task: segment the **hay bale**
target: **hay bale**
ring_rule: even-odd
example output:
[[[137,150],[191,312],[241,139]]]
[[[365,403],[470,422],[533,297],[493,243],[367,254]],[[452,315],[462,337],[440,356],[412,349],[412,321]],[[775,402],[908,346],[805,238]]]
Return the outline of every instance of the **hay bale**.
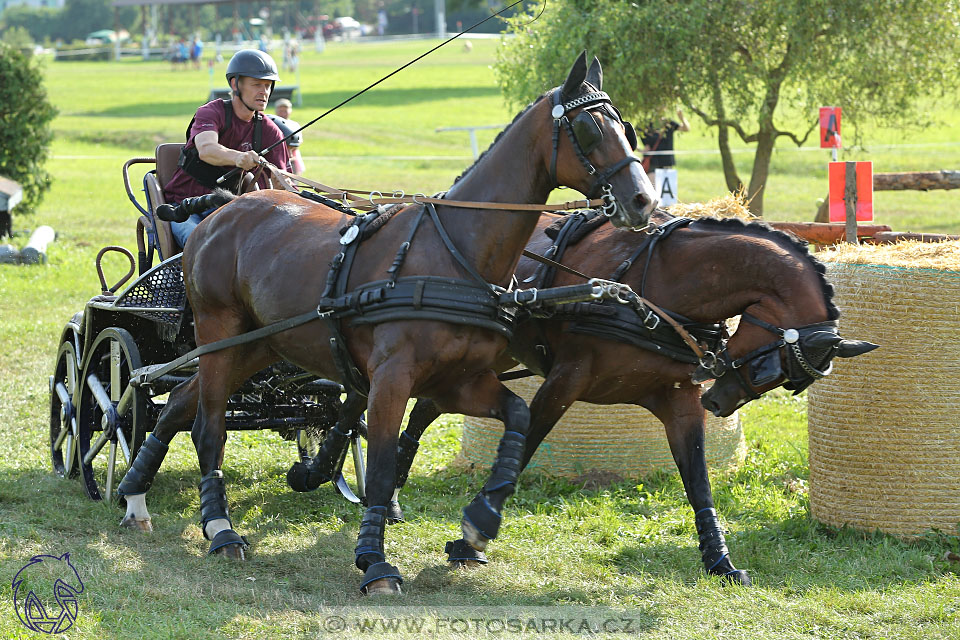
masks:
[[[960,516],[960,419],[956,410],[960,404],[960,241],[935,244],[912,242],[895,245],[842,246],[817,256],[827,262],[827,276],[836,288],[836,303],[841,310],[840,327],[845,337],[868,340],[882,346],[877,351],[856,358],[835,360],[833,373],[810,387],[808,421],[810,452],[810,498],[812,515],[827,524],[882,531],[907,538],[935,528],[956,534]]]
[[[611,472],[625,478],[637,478],[656,470],[674,471],[676,467],[661,422],[645,409],[631,405],[596,405],[576,401],[539,447],[528,468],[551,475],[575,478],[585,473]],[[722,419],[707,414],[705,442],[707,464],[711,469],[730,468],[742,463],[746,450],[742,428],[738,414]],[[496,420],[465,416],[459,462],[488,467],[493,463],[504,425]],[[530,377],[504,383],[529,403],[542,383],[544,378]]]

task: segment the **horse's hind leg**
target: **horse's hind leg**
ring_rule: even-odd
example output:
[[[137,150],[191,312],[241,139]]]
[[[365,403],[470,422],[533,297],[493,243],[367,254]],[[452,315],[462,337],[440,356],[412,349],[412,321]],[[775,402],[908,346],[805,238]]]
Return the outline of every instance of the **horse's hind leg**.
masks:
[[[462,530],[464,543],[478,552],[484,551],[489,541],[496,538],[501,524],[503,503],[515,492],[530,422],[530,412],[524,400],[512,392],[499,381],[494,373],[490,372],[474,382],[466,393],[470,394],[472,402],[464,402],[460,407],[462,412],[471,415],[496,418],[503,421],[505,429],[499,445],[497,455],[487,482],[469,505],[463,509]],[[453,542],[447,548],[450,562],[461,561],[461,552],[470,553],[468,549]],[[467,557],[466,560],[486,561],[481,557]]]
[[[399,502],[399,494],[408,479],[409,472],[418,449],[420,439],[425,431],[441,414],[436,404],[430,399],[419,399],[409,415],[408,426],[399,436],[397,467],[397,477],[395,490],[388,508],[387,520],[389,524],[402,522],[404,518]]]
[[[704,413],[699,400],[699,389],[685,386],[661,396],[661,402],[647,407],[664,423],[670,447],[682,479],[688,499],[694,511],[702,561],[708,573],[721,576],[727,581],[749,586],[751,581],[746,571],[736,569],[732,563],[714,506],[705,458],[704,445]]]
[[[145,495],[151,485],[168,450],[169,444],[177,433],[185,428],[196,417],[199,386],[199,379],[196,375],[176,386],[170,393],[167,401],[152,432],[144,441],[136,457],[124,477],[117,490],[119,495],[124,497],[127,505],[126,513],[121,523],[122,527],[152,532],[152,523],[145,501]]]
[[[295,462],[287,473],[287,482],[291,489],[300,492],[312,491],[324,483],[333,480],[349,444],[349,434],[356,425],[366,407],[366,398],[356,393],[352,392],[347,394],[346,402],[341,405],[336,425],[329,431],[316,456],[308,462]]]

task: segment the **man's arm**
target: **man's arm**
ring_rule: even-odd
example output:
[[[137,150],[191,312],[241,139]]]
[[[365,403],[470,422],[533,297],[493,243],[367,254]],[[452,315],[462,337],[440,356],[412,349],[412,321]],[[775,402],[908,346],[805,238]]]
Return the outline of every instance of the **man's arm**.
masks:
[[[258,166],[260,157],[255,151],[242,152],[226,147],[218,143],[218,133],[214,131],[203,131],[194,136],[194,142],[201,160],[211,165],[220,166],[229,166],[241,168],[247,170],[252,170]]]
[[[690,131],[690,127],[689,123],[686,119],[681,109],[677,109],[677,115],[679,119],[679,125],[678,130],[685,132]]]

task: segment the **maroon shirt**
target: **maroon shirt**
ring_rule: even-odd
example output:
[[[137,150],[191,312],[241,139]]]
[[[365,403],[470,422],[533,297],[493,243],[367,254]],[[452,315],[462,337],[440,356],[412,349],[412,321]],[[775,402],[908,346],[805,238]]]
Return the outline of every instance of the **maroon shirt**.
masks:
[[[194,139],[197,134],[203,131],[219,132],[225,124],[225,112],[221,100],[217,99],[198,108],[189,135],[188,147],[194,146]],[[253,149],[254,119],[246,123],[234,113],[231,118],[230,126],[218,139],[219,144],[231,149],[245,152]],[[185,198],[207,194],[212,191],[198,182],[179,167],[164,189],[165,197],[168,203],[177,203]],[[262,121],[261,138],[261,148],[266,148],[284,137],[278,127],[268,118],[264,117]],[[289,159],[286,145],[280,144],[269,151],[265,156],[268,161],[280,168],[285,169],[288,165]],[[257,181],[260,188],[270,188],[268,171],[263,171]]]

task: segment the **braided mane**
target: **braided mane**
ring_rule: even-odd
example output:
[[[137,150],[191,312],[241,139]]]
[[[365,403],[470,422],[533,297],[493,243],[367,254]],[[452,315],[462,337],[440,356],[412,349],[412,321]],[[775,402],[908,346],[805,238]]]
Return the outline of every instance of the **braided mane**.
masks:
[[[751,221],[747,222],[738,218],[707,218],[697,218],[692,225],[710,228],[772,240],[777,244],[798,254],[811,264],[818,276],[830,320],[836,320],[840,315],[839,310],[833,302],[834,288],[826,279],[826,267],[809,252],[808,244],[792,235],[776,229],[763,222],[757,221]]]

